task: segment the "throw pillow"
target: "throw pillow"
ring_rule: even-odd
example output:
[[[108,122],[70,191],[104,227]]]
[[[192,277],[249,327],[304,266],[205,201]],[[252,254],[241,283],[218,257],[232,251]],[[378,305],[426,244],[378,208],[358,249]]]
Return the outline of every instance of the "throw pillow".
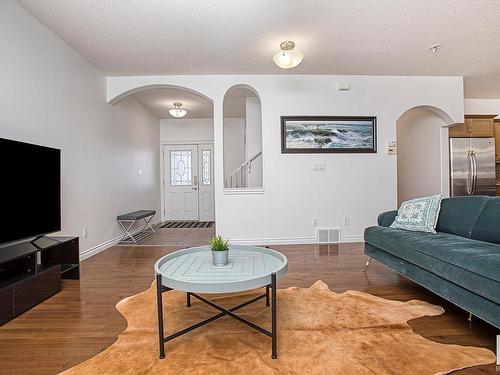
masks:
[[[411,231],[432,233],[436,233],[435,228],[437,224],[441,203],[442,195],[434,195],[434,196],[419,198],[403,202],[391,227]]]

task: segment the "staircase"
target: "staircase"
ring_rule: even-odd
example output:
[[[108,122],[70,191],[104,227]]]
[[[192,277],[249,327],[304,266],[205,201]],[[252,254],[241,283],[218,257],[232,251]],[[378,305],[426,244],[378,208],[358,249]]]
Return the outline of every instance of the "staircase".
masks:
[[[233,172],[225,179],[224,186],[226,188],[244,188],[248,187],[248,176],[251,174],[252,164],[262,159],[262,152],[260,151],[254,155],[246,161],[238,168]]]

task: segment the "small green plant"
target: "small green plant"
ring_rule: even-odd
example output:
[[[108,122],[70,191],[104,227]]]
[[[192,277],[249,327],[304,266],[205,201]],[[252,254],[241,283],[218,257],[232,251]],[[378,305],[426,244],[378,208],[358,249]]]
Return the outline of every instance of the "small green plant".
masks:
[[[230,243],[221,236],[215,236],[210,239],[209,243],[209,247],[214,251],[224,251],[229,250]]]

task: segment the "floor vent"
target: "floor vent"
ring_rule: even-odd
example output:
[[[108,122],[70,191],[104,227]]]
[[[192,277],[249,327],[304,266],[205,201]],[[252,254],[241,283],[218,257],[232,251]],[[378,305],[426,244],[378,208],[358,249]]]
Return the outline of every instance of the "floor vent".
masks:
[[[322,244],[339,243],[340,241],[340,228],[321,228],[317,230],[317,239],[318,243]]]

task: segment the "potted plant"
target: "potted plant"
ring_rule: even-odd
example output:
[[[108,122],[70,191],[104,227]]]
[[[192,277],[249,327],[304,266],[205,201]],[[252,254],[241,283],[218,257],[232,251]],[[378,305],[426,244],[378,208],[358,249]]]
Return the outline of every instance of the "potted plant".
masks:
[[[212,257],[214,266],[226,266],[228,263],[228,256],[230,244],[228,240],[226,240],[220,236],[214,236],[209,242],[209,246],[212,252]]]

